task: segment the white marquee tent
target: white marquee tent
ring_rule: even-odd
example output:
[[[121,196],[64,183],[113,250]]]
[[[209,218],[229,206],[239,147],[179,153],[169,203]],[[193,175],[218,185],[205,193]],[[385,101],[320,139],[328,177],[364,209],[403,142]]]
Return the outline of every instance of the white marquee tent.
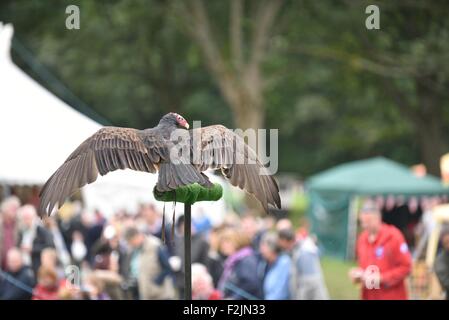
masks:
[[[13,63],[10,53],[13,30],[12,25],[3,25],[0,21],[0,184],[13,185],[38,185],[43,184],[77,146],[102,126],[69,106],[36,82]],[[96,182],[83,188],[82,193],[87,209],[99,209],[107,215],[121,209],[135,211],[140,202],[154,202],[152,189],[157,179],[156,175],[128,170],[119,170],[99,178]],[[196,204],[193,208],[192,213],[195,217],[196,211],[207,212],[213,222],[219,222],[223,216],[225,211],[224,200],[212,203],[208,202]],[[219,178],[214,178],[215,182],[224,182]],[[162,207],[162,203],[155,202],[156,206]],[[181,205],[176,211],[182,212]]]

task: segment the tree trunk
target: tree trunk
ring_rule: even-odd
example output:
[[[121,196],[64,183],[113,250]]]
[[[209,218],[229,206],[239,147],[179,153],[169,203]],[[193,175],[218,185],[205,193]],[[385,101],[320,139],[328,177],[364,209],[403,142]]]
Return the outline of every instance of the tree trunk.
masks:
[[[248,129],[252,129],[256,130],[262,128],[265,120],[265,109],[263,103],[262,88],[254,88],[256,87],[249,88],[246,86],[234,87],[233,95],[237,96],[237,99],[225,97],[231,108],[233,110],[234,122],[237,128],[244,130]]]
[[[425,77],[416,78],[416,88],[417,100],[419,104],[420,114],[417,125],[417,134],[419,135],[420,139],[419,138],[422,159],[427,168],[428,172],[436,176],[440,176],[440,167],[439,162],[440,158],[447,150],[447,145],[444,138],[443,131],[443,107],[442,98],[438,92],[429,87],[429,76]]]
[[[257,96],[255,99],[248,98],[248,91],[244,88],[240,88],[238,93],[240,97],[245,97],[247,98],[242,98],[234,102],[231,106],[233,110],[234,120],[236,127],[243,130],[251,129],[256,130],[257,135],[257,130],[262,128],[265,120],[265,110],[262,102],[262,93],[258,91]],[[262,214],[264,211],[262,205],[253,196],[246,194],[245,197],[245,202],[248,209],[255,213]],[[257,150],[257,152],[261,153],[265,152],[265,148],[262,150]]]
[[[443,136],[438,128],[435,124],[431,122],[417,128],[417,133],[419,137],[420,152],[422,161],[426,166],[428,173],[438,176],[441,174],[440,169],[440,158],[444,153],[448,152],[447,146],[444,140]]]
[[[425,78],[415,78],[415,99],[409,99],[408,95],[397,88],[393,82],[386,79],[383,80],[385,92],[393,98],[401,113],[405,117],[413,124],[416,138],[420,151],[420,156],[421,160],[426,166],[428,173],[438,176],[440,175],[440,170],[439,161],[441,156],[448,151],[448,145],[445,141],[443,130],[443,121],[442,102],[444,98],[437,92],[428,87],[429,80]]]
[[[229,45],[231,49],[230,59],[226,58],[219,46],[218,40],[213,33],[209,17],[204,2],[200,0],[191,0],[184,3],[179,9],[179,16],[184,22],[186,29],[201,50],[205,59],[206,66],[217,83],[221,93],[232,111],[236,127],[243,130],[250,129],[256,130],[262,128],[265,120],[265,110],[263,102],[264,84],[264,77],[261,66],[267,52],[271,29],[282,4],[282,0],[268,0],[259,2],[252,24],[253,24],[249,46],[248,58],[244,60],[243,49],[243,36],[242,22],[244,14],[243,0],[234,0],[230,2]],[[262,207],[247,196],[247,206],[260,212]]]

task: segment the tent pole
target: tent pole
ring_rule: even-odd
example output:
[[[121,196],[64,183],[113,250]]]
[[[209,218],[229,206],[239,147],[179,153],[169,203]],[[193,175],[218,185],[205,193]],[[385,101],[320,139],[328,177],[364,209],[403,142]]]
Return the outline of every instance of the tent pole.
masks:
[[[355,254],[355,247],[357,232],[357,228],[358,208],[361,200],[359,195],[351,196],[349,204],[348,220],[347,231],[347,242],[346,255],[347,259],[353,259]]]
[[[184,224],[184,256],[185,290],[185,300],[192,300],[192,289],[191,266],[191,205],[185,202],[184,207],[184,213],[185,217]]]

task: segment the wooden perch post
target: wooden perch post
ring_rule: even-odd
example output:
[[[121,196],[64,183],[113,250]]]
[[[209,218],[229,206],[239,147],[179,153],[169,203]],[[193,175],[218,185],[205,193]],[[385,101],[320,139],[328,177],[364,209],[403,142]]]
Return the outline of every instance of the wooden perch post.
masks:
[[[184,300],[192,300],[192,294],[191,253],[191,207],[195,202],[202,201],[218,201],[222,196],[222,187],[218,183],[209,188],[203,187],[197,184],[193,184],[177,188],[176,190],[165,192],[159,192],[154,188],[153,193],[156,200],[167,202],[177,202],[184,203],[184,263],[185,289]]]
[[[184,225],[184,257],[185,287],[185,300],[192,300],[192,286],[191,263],[191,205],[185,202],[184,207],[184,218],[185,216]]]

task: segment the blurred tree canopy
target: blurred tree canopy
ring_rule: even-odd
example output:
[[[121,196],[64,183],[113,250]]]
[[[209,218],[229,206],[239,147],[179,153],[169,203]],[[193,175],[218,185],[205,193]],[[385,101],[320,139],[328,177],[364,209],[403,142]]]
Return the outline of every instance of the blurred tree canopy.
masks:
[[[142,128],[154,126],[161,115],[169,111],[179,112],[190,120],[202,120],[204,126],[218,122],[230,127],[279,128],[280,171],[306,176],[338,163],[382,154],[405,164],[425,163],[431,173],[439,174],[439,157],[448,150],[449,95],[449,22],[446,16],[449,6],[446,1],[393,1],[233,0],[226,1],[182,0],[39,1],[5,0],[0,3],[0,21],[14,23],[16,39],[33,53],[35,60],[44,65],[94,111],[114,125]],[[14,50],[14,60],[45,86],[76,107],[74,103],[37,72]],[[78,5],[81,13],[81,30],[68,30],[65,26],[65,7],[70,4]],[[380,30],[367,30],[365,26],[365,7],[374,3],[380,7]]]

